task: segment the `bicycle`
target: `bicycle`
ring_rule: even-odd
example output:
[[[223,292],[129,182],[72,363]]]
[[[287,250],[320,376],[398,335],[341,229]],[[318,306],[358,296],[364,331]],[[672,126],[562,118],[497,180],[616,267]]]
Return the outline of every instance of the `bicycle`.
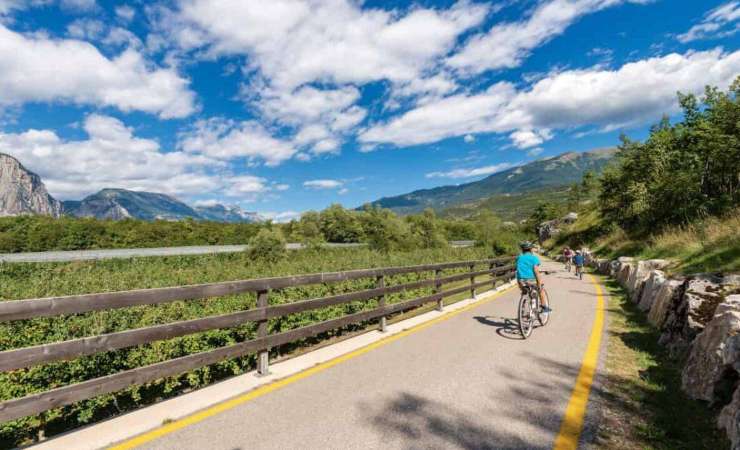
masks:
[[[577,277],[581,280],[583,279],[583,266],[578,266],[577,264],[575,271]]]
[[[565,263],[565,268],[567,272],[570,272],[571,270],[571,260],[570,258],[566,258]]]
[[[545,326],[549,320],[549,313],[541,310],[539,293],[535,286],[527,282],[522,288],[522,293],[519,303],[518,314],[519,326],[523,339],[527,339],[531,334],[533,328],[534,318],[535,315],[541,326]],[[548,300],[551,300],[548,295]]]

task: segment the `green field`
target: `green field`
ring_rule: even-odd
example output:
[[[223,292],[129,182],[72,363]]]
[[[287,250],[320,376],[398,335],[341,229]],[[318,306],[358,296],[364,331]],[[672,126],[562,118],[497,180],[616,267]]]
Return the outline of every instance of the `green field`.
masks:
[[[327,249],[292,252],[289,257],[276,263],[256,263],[244,253],[61,263],[0,265],[0,297],[5,301],[16,299],[181,285],[284,275],[486,258],[493,256],[481,247],[459,249],[449,248],[383,253],[365,249]],[[252,339],[255,335],[255,324],[249,323],[239,327],[210,331],[126,349],[83,357],[65,363],[54,363],[0,374],[0,400],[6,400],[129,369]],[[255,307],[254,294],[241,294],[204,300],[179,301],[166,304],[13,322],[0,325],[0,350],[5,350],[207,316],[228,313]],[[181,376],[161,380],[146,386],[133,387],[114,395],[105,395],[67,407],[55,409],[42,415],[0,425],[0,447],[31,442],[39,429],[50,435],[97,420],[254,368],[254,356],[250,355],[206,367]],[[269,326],[271,332],[279,332],[378,306],[374,300],[330,307],[271,320]],[[270,303],[275,304],[374,287],[374,280],[365,279],[333,284],[297,287],[270,293]],[[389,295],[388,303],[430,294],[430,287]],[[427,278],[430,274],[405,274],[387,278],[387,286]],[[320,337],[325,339],[362,329],[366,324],[358,324]],[[295,350],[298,346],[318,342],[314,339],[309,342],[297,343],[274,350],[282,354]]]

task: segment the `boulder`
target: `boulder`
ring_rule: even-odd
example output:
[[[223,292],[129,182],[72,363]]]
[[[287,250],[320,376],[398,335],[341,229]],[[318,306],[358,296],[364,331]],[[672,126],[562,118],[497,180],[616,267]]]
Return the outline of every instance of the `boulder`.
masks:
[[[661,270],[668,266],[669,262],[670,261],[658,259],[652,259],[654,260],[637,261],[632,269],[626,282],[626,289],[631,294],[633,302],[638,303],[641,297],[641,291],[644,283],[648,278],[652,270]]]
[[[621,262],[618,260],[614,260],[610,262],[608,274],[612,277],[616,277],[618,273],[621,266]]]
[[[539,241],[541,243],[550,238],[560,233],[559,225],[561,221],[557,220],[550,220],[552,221],[541,222],[537,228],[537,232]]]
[[[649,311],[662,285],[666,280],[664,272],[657,270],[650,271],[647,280],[642,285],[637,297],[638,308],[642,311]]]
[[[727,278],[713,274],[697,274],[688,278],[680,288],[681,294],[680,300],[675,304],[675,309],[669,310],[663,327],[664,331],[660,339],[660,343],[668,346],[670,352],[674,355],[682,353],[688,346],[697,334],[701,332],[709,321],[714,317],[716,308],[724,299],[726,294],[736,288],[734,284],[737,280],[732,277]]]
[[[723,408],[718,418],[718,427],[725,430],[726,433],[731,442],[733,450],[740,450],[740,386],[735,391],[730,403]]]
[[[635,265],[635,261],[631,258],[627,260],[622,261],[623,258],[618,258],[619,264],[618,271],[616,275],[616,280],[622,287],[626,287],[626,284]]]
[[[648,321],[658,329],[662,329],[669,312],[680,299],[680,287],[684,284],[684,279],[668,279],[661,284],[654,297],[648,315]]]
[[[577,219],[578,218],[578,214],[574,212],[570,212],[561,219],[563,223],[570,224],[574,223]]]
[[[729,297],[716,307],[715,315],[705,326],[702,332],[698,334],[691,344],[688,358],[682,374],[682,388],[691,398],[703,400],[714,403],[723,390],[732,385],[737,377],[732,365],[724,362],[726,341],[740,332],[740,294]],[[728,356],[732,358],[737,354],[733,351]]]

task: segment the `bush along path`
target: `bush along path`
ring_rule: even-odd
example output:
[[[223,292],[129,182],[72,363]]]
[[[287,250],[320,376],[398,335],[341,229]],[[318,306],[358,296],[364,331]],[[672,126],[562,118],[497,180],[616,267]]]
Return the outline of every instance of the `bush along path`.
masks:
[[[632,316],[632,325],[642,328],[642,334],[653,335],[665,358],[658,358],[655,363],[667,366],[657,370],[670,371],[669,365],[680,371],[680,382],[671,383],[670,376],[662,376],[663,385],[656,388],[671,391],[669,394],[680,397],[671,386],[678,388],[690,399],[705,402],[707,407],[719,412],[716,425],[724,431],[731,442],[733,450],[740,450],[740,341],[740,275],[702,274],[670,277],[664,271],[671,263],[666,260],[639,260],[622,256],[616,260],[598,259],[589,254],[589,264],[601,274],[611,276],[626,298],[623,313]],[[668,404],[660,404],[659,407],[674,413],[674,421],[681,415]],[[676,448],[687,443],[676,442],[674,446],[658,448]],[[662,442],[660,430],[656,435],[656,442]],[[654,329],[646,329],[645,319]],[[640,376],[644,381],[647,374],[641,372]],[[697,448],[717,448],[701,445]]]

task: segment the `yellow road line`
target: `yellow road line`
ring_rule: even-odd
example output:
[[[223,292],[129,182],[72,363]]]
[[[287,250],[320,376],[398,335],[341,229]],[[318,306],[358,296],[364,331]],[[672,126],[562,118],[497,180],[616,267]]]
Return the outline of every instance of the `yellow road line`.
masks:
[[[604,324],[604,300],[602,288],[595,276],[588,274],[596,290],[597,298],[596,314],[588,344],[577,379],[564,415],[560,430],[554,444],[553,450],[573,450],[577,449],[578,444],[583,425],[590,392],[597,366],[602,333]]]
[[[433,325],[451,318],[464,312],[489,302],[511,290],[515,286],[512,286],[480,301],[451,312],[370,344],[366,346],[340,356],[290,376],[255,389],[251,391],[183,418],[172,422],[113,446],[108,450],[125,450],[132,449],[158,438],[198,422],[279,389],[346,361]]]

